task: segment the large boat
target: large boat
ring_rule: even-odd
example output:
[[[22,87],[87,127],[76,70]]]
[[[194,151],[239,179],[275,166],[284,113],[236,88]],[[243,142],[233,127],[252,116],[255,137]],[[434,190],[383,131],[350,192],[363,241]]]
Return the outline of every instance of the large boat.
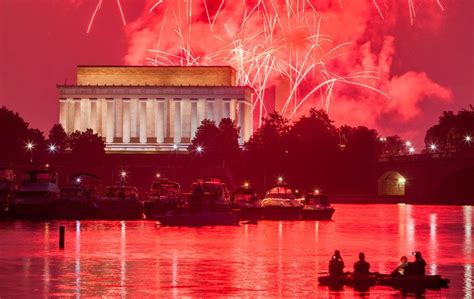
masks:
[[[306,194],[303,201],[304,205],[302,212],[302,218],[306,220],[331,220],[333,214],[334,214],[335,210],[330,204],[327,196],[322,194],[316,189],[314,192]]]
[[[56,216],[57,209],[59,202],[59,197],[60,191],[58,185],[58,177],[56,173],[47,168],[43,168],[41,169],[31,170],[24,173],[22,182],[16,195],[9,207],[9,215],[16,218],[52,218]]]
[[[219,178],[201,178],[192,184],[191,189],[191,193],[188,198],[186,206],[180,207],[167,213],[166,215],[157,215],[153,218],[159,221],[162,226],[205,226],[228,225],[238,225],[238,215],[232,210],[229,192],[225,184]]]
[[[261,217],[261,208],[259,199],[256,190],[250,186],[251,185],[247,182],[233,192],[232,201],[233,207],[238,211],[240,219],[255,220]]]
[[[150,218],[154,215],[162,215],[174,209],[179,208],[183,205],[181,190],[179,183],[170,180],[165,178],[161,178],[158,174],[157,179],[153,182],[151,186],[150,191],[145,197],[144,202],[144,209],[146,217]]]
[[[110,186],[106,188],[104,193],[97,202],[98,208],[98,218],[105,219],[114,219],[118,220],[133,219],[143,219],[143,204],[139,199],[138,189],[135,187],[123,185],[118,185],[116,186]]]
[[[76,220],[83,219],[95,219],[98,215],[98,201],[100,197],[99,193],[100,187],[99,178],[93,174],[85,173],[78,173],[70,176],[68,186],[60,189],[60,202],[57,215],[59,219],[72,219]]]
[[[200,178],[195,182],[191,186],[191,194],[188,200],[188,204],[189,208],[197,210],[202,209],[208,209],[211,211],[228,211],[231,207],[231,200],[230,193],[227,188],[224,182],[218,178],[206,177],[204,178]]]
[[[262,210],[262,216],[264,219],[275,220],[293,220],[300,219],[302,210],[304,205],[301,201],[297,199],[295,193],[293,189],[284,184],[280,184],[268,190],[260,203]]]
[[[8,205],[14,194],[16,188],[15,183],[15,176],[12,168],[6,167],[0,167],[0,217],[4,217],[7,213]]]

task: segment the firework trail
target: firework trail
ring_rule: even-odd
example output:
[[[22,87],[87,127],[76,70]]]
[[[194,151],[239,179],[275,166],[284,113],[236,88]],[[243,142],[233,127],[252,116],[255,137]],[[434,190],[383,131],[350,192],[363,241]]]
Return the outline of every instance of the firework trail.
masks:
[[[352,86],[361,92],[378,94],[390,100],[390,95],[385,90],[386,86],[380,82],[387,79],[377,67],[360,69],[341,69],[333,66],[355,46],[352,40],[333,40],[331,33],[324,33],[323,26],[328,9],[314,0],[257,0],[253,1],[239,0],[157,0],[148,2],[143,30],[148,33],[155,32],[153,45],[148,45],[145,55],[147,63],[154,66],[167,65],[193,66],[198,65],[231,65],[236,71],[237,84],[253,87],[254,94],[252,111],[258,115],[260,127],[262,118],[274,109],[290,119],[296,117],[307,102],[319,97],[323,109],[329,112],[331,101],[336,97],[335,92],[345,86]],[[279,107],[268,107],[266,95],[269,87],[277,85],[278,82],[286,82],[284,95]],[[369,0],[372,9],[383,21],[386,17],[387,4],[379,0]],[[414,0],[407,0],[410,22],[413,23],[416,16]],[[89,25],[88,33],[103,0],[99,0]],[[344,10],[352,4],[338,0],[339,9]],[[445,9],[439,0],[433,0],[440,9]],[[117,1],[124,22],[123,13],[119,1]]]
[[[103,0],[98,0],[97,4],[94,11],[92,15],[86,31],[86,32],[88,35],[90,31],[94,22],[94,20],[96,16],[102,5]],[[126,22],[120,0],[116,0],[117,4],[121,17],[124,26],[125,24],[126,26]]]

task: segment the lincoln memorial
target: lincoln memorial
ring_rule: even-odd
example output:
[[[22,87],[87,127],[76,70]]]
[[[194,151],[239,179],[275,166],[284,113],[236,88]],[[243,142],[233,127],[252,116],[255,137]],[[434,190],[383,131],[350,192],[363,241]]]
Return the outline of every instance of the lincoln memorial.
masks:
[[[104,138],[107,151],[156,151],[177,149],[184,150],[191,141],[198,127],[203,119],[209,119],[218,122],[223,118],[232,118],[240,128],[240,143],[247,141],[252,132],[251,100],[252,90],[249,86],[236,86],[235,71],[232,67],[200,66],[187,67],[173,66],[156,67],[140,66],[77,66],[77,85],[58,85],[59,101],[59,121],[68,133],[78,130],[83,131],[89,128]]]

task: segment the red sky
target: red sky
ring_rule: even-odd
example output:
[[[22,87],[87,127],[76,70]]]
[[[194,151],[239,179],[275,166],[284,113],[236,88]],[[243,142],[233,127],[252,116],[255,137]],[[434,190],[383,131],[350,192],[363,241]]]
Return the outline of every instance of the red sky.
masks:
[[[414,141],[417,148],[421,148],[425,130],[435,122],[443,110],[458,110],[473,102],[473,37],[474,2],[467,0],[441,0],[444,11],[433,0],[415,1],[416,17],[411,24],[407,2],[377,1],[385,18],[381,18],[373,1],[341,1],[317,0],[309,1],[316,11],[307,7],[304,13],[287,17],[283,1],[267,0],[268,17],[272,20],[279,17],[271,45],[265,44],[278,50],[274,56],[278,71],[271,72],[267,86],[278,85],[280,89],[277,101],[282,107],[289,92],[289,79],[283,74],[290,69],[284,62],[299,60],[295,66],[302,67],[302,58],[314,41],[313,30],[321,17],[318,52],[312,54],[314,61],[323,61],[332,78],[343,76],[347,78],[366,71],[376,72],[376,78],[355,78],[354,82],[361,83],[385,93],[387,97],[371,89],[339,81],[332,86],[327,84],[310,96],[295,114],[296,118],[313,106],[329,108],[330,115],[338,124],[363,125],[376,128],[383,134],[398,133]],[[265,26],[265,17],[260,13],[253,13],[239,32],[241,21],[258,1],[252,0],[245,5],[239,0],[227,0],[217,14],[221,1],[206,0],[209,17],[201,0],[193,0],[190,34],[186,25],[178,38],[176,23],[186,22],[184,11],[184,1],[165,1],[149,12],[156,0],[121,0],[127,26],[123,26],[116,0],[104,0],[89,34],[85,32],[98,0],[0,0],[0,104],[18,112],[33,126],[47,132],[52,125],[58,121],[57,83],[74,83],[76,64],[146,64],[156,55],[147,49],[158,49],[177,55],[183,40],[189,43],[195,58],[199,57],[199,64],[237,64],[235,60],[227,60],[220,51],[237,40],[243,40],[241,47],[247,54],[257,42],[263,40],[262,35],[246,40]],[[325,79],[319,66],[311,70],[298,89],[298,101]],[[332,95],[328,107],[320,96],[330,90]],[[344,43],[348,43],[334,51],[330,50]],[[174,64],[180,61],[168,56]],[[210,27],[209,20],[214,21],[214,27]],[[291,114],[292,108],[288,108],[287,117]]]

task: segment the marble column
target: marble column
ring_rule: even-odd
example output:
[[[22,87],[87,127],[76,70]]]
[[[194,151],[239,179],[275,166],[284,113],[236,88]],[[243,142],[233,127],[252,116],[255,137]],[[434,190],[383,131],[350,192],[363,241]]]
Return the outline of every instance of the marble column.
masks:
[[[147,141],[147,137],[146,133],[147,128],[146,126],[147,122],[146,113],[146,105],[147,99],[140,99],[138,103],[139,114],[139,142],[142,143],[146,143]]]
[[[90,111],[89,122],[89,128],[93,130],[94,134],[98,132],[97,127],[98,122],[97,111],[98,111],[97,106],[97,99],[92,98],[88,101],[90,101]]]
[[[236,115],[237,107],[237,100],[235,99],[231,99],[230,102],[230,112],[229,116],[233,121],[237,121]]]
[[[90,99],[88,98],[83,98],[80,102],[80,129],[81,131],[85,131],[88,128],[90,128]]]
[[[107,112],[108,108],[108,100],[104,98],[103,97],[100,101],[101,105],[101,121],[102,119],[101,126],[101,134],[102,138],[106,138],[107,134],[107,130],[108,126],[107,124],[108,120],[108,116]]]
[[[139,139],[138,126],[138,104],[139,100],[137,99],[131,99],[130,102],[130,137],[131,143],[138,143]]]
[[[181,102],[181,129],[182,134],[180,142],[183,143],[190,143],[191,139],[191,103],[190,99],[182,99]]]
[[[174,141],[174,134],[175,122],[174,117],[175,119],[175,113],[174,115],[175,110],[174,99],[170,98],[169,98],[165,100],[166,110],[166,126],[165,143],[173,143]]]
[[[74,122],[73,127],[73,131],[79,130],[80,132],[81,128],[81,103],[82,99],[75,99],[73,100],[74,104],[74,114],[73,118]]]
[[[203,119],[204,120],[206,117],[206,99],[198,99],[197,104],[197,126],[200,126]]]
[[[197,130],[197,128],[199,125],[199,121],[197,109],[198,103],[198,101],[194,99],[195,100],[191,100],[191,137],[190,135],[191,140],[193,139]]]
[[[164,143],[165,127],[166,122],[165,113],[165,106],[164,99],[156,99],[155,106],[155,122],[156,142],[159,143]]]
[[[67,99],[65,99],[61,98],[59,102],[59,113],[60,111],[59,118],[59,122],[66,132],[68,131],[67,121],[68,119],[68,106]]]
[[[115,103],[114,99],[106,99],[106,143],[113,143],[114,141],[114,137],[115,129],[114,131],[115,121]]]
[[[223,101],[223,111],[222,118],[230,118],[230,100],[228,99]]]
[[[224,105],[223,99],[215,99],[214,102],[214,114],[216,125],[218,125],[223,117],[224,113],[224,109],[223,105]]]
[[[175,106],[174,113],[174,136],[173,140],[174,144],[179,144],[181,141],[182,134],[181,127],[181,100],[179,99],[174,99],[174,108]]]
[[[240,134],[239,143],[242,144],[244,143],[245,138],[244,136],[246,131],[245,112],[245,104],[243,101],[239,101],[238,104],[238,124],[240,127]]]
[[[214,100],[212,99],[207,99],[206,102],[206,118],[213,121],[216,121],[215,112]]]
[[[102,117],[102,105],[103,107],[102,101],[101,99],[97,99],[95,100],[96,106],[96,133],[100,134],[98,135],[101,136],[105,136],[103,135],[102,134],[102,122],[103,124]]]
[[[147,143],[156,143],[155,130],[155,118],[156,120],[155,111],[155,99],[148,99],[146,102],[146,120],[147,118],[146,125],[146,135]]]
[[[65,129],[67,133],[70,133],[74,131],[74,125],[75,121],[74,116],[75,118],[75,113],[74,109],[75,107],[75,103],[74,99],[68,99],[67,102],[68,109],[67,126]]]
[[[123,128],[123,116],[122,99],[117,99],[116,97],[115,102],[115,129],[114,142],[116,142],[121,143],[123,138],[122,132]]]
[[[245,128],[244,137],[243,141],[245,142],[249,140],[251,136],[253,128],[252,105],[251,107],[251,104],[247,102],[245,102],[245,121],[246,125]]]
[[[130,99],[123,99],[122,105],[123,111],[123,137],[122,143],[130,143]]]

